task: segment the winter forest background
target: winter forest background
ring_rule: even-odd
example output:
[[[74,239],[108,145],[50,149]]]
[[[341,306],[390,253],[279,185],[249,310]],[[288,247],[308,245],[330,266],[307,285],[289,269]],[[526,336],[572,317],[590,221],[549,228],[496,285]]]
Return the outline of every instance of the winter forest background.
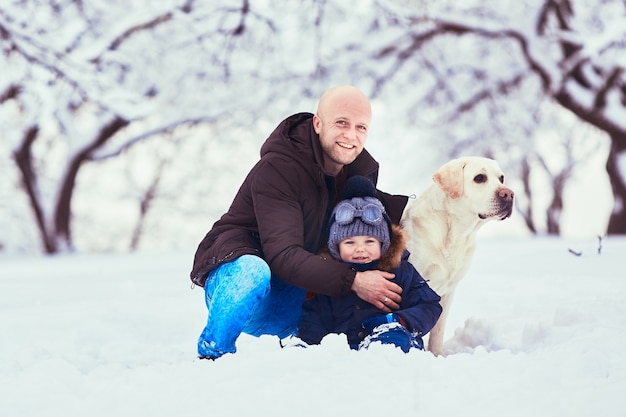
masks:
[[[626,4],[623,0],[530,0],[524,1],[370,0],[350,1],[310,0],[53,0],[43,1],[5,0],[0,15],[0,253],[55,253],[193,247],[226,209],[244,176],[257,159],[261,143],[284,117],[300,111],[314,111],[319,95],[330,86],[353,83],[371,97],[375,113],[367,147],[381,163],[380,188],[390,193],[417,194],[429,183],[433,170],[452,157],[471,154],[497,158],[516,194],[516,212],[511,220],[497,226],[498,233],[564,235],[590,237],[626,233]]]

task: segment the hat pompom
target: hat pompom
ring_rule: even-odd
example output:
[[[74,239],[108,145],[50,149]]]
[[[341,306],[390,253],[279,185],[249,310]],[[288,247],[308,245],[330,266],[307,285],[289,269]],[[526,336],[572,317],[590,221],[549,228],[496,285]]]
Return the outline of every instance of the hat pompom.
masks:
[[[356,197],[376,197],[376,189],[373,183],[367,178],[363,176],[351,176],[346,182],[343,195],[343,200],[350,199]]]

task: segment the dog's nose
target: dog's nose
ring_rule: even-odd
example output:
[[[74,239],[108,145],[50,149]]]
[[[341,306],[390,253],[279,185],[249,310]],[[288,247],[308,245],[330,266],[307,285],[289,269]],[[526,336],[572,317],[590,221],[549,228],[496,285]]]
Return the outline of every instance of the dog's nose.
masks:
[[[512,201],[514,197],[514,193],[511,189],[505,188],[501,188],[498,193],[499,198],[505,201]]]

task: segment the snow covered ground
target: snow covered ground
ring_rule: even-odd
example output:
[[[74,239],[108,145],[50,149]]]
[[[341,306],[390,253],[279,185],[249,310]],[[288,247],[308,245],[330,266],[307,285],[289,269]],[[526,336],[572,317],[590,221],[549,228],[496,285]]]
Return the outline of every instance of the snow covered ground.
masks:
[[[327,337],[319,347],[281,349],[275,337],[240,337],[237,353],[213,362],[195,359],[195,342],[206,320],[201,289],[191,290],[187,276],[193,253],[142,253],[131,255],[82,255],[50,257],[0,257],[0,413],[3,417],[54,416],[340,416],[345,415],[376,416],[626,416],[626,238],[606,238],[598,256],[596,240],[574,242],[547,238],[497,238],[482,239],[470,271],[459,287],[449,320],[446,347],[450,354],[445,358],[418,351],[405,354],[390,346],[377,346],[365,352],[350,351],[341,336]],[[583,251],[576,257],[567,250]]]

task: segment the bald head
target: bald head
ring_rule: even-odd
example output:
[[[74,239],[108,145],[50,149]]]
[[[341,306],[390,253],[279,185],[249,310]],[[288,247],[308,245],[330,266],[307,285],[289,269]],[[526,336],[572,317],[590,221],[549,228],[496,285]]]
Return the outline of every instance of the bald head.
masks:
[[[371,106],[368,97],[356,87],[352,86],[338,86],[330,89],[323,93],[318,103],[316,114],[323,118],[331,112],[340,111],[349,107],[363,115],[369,125],[371,118]]]

